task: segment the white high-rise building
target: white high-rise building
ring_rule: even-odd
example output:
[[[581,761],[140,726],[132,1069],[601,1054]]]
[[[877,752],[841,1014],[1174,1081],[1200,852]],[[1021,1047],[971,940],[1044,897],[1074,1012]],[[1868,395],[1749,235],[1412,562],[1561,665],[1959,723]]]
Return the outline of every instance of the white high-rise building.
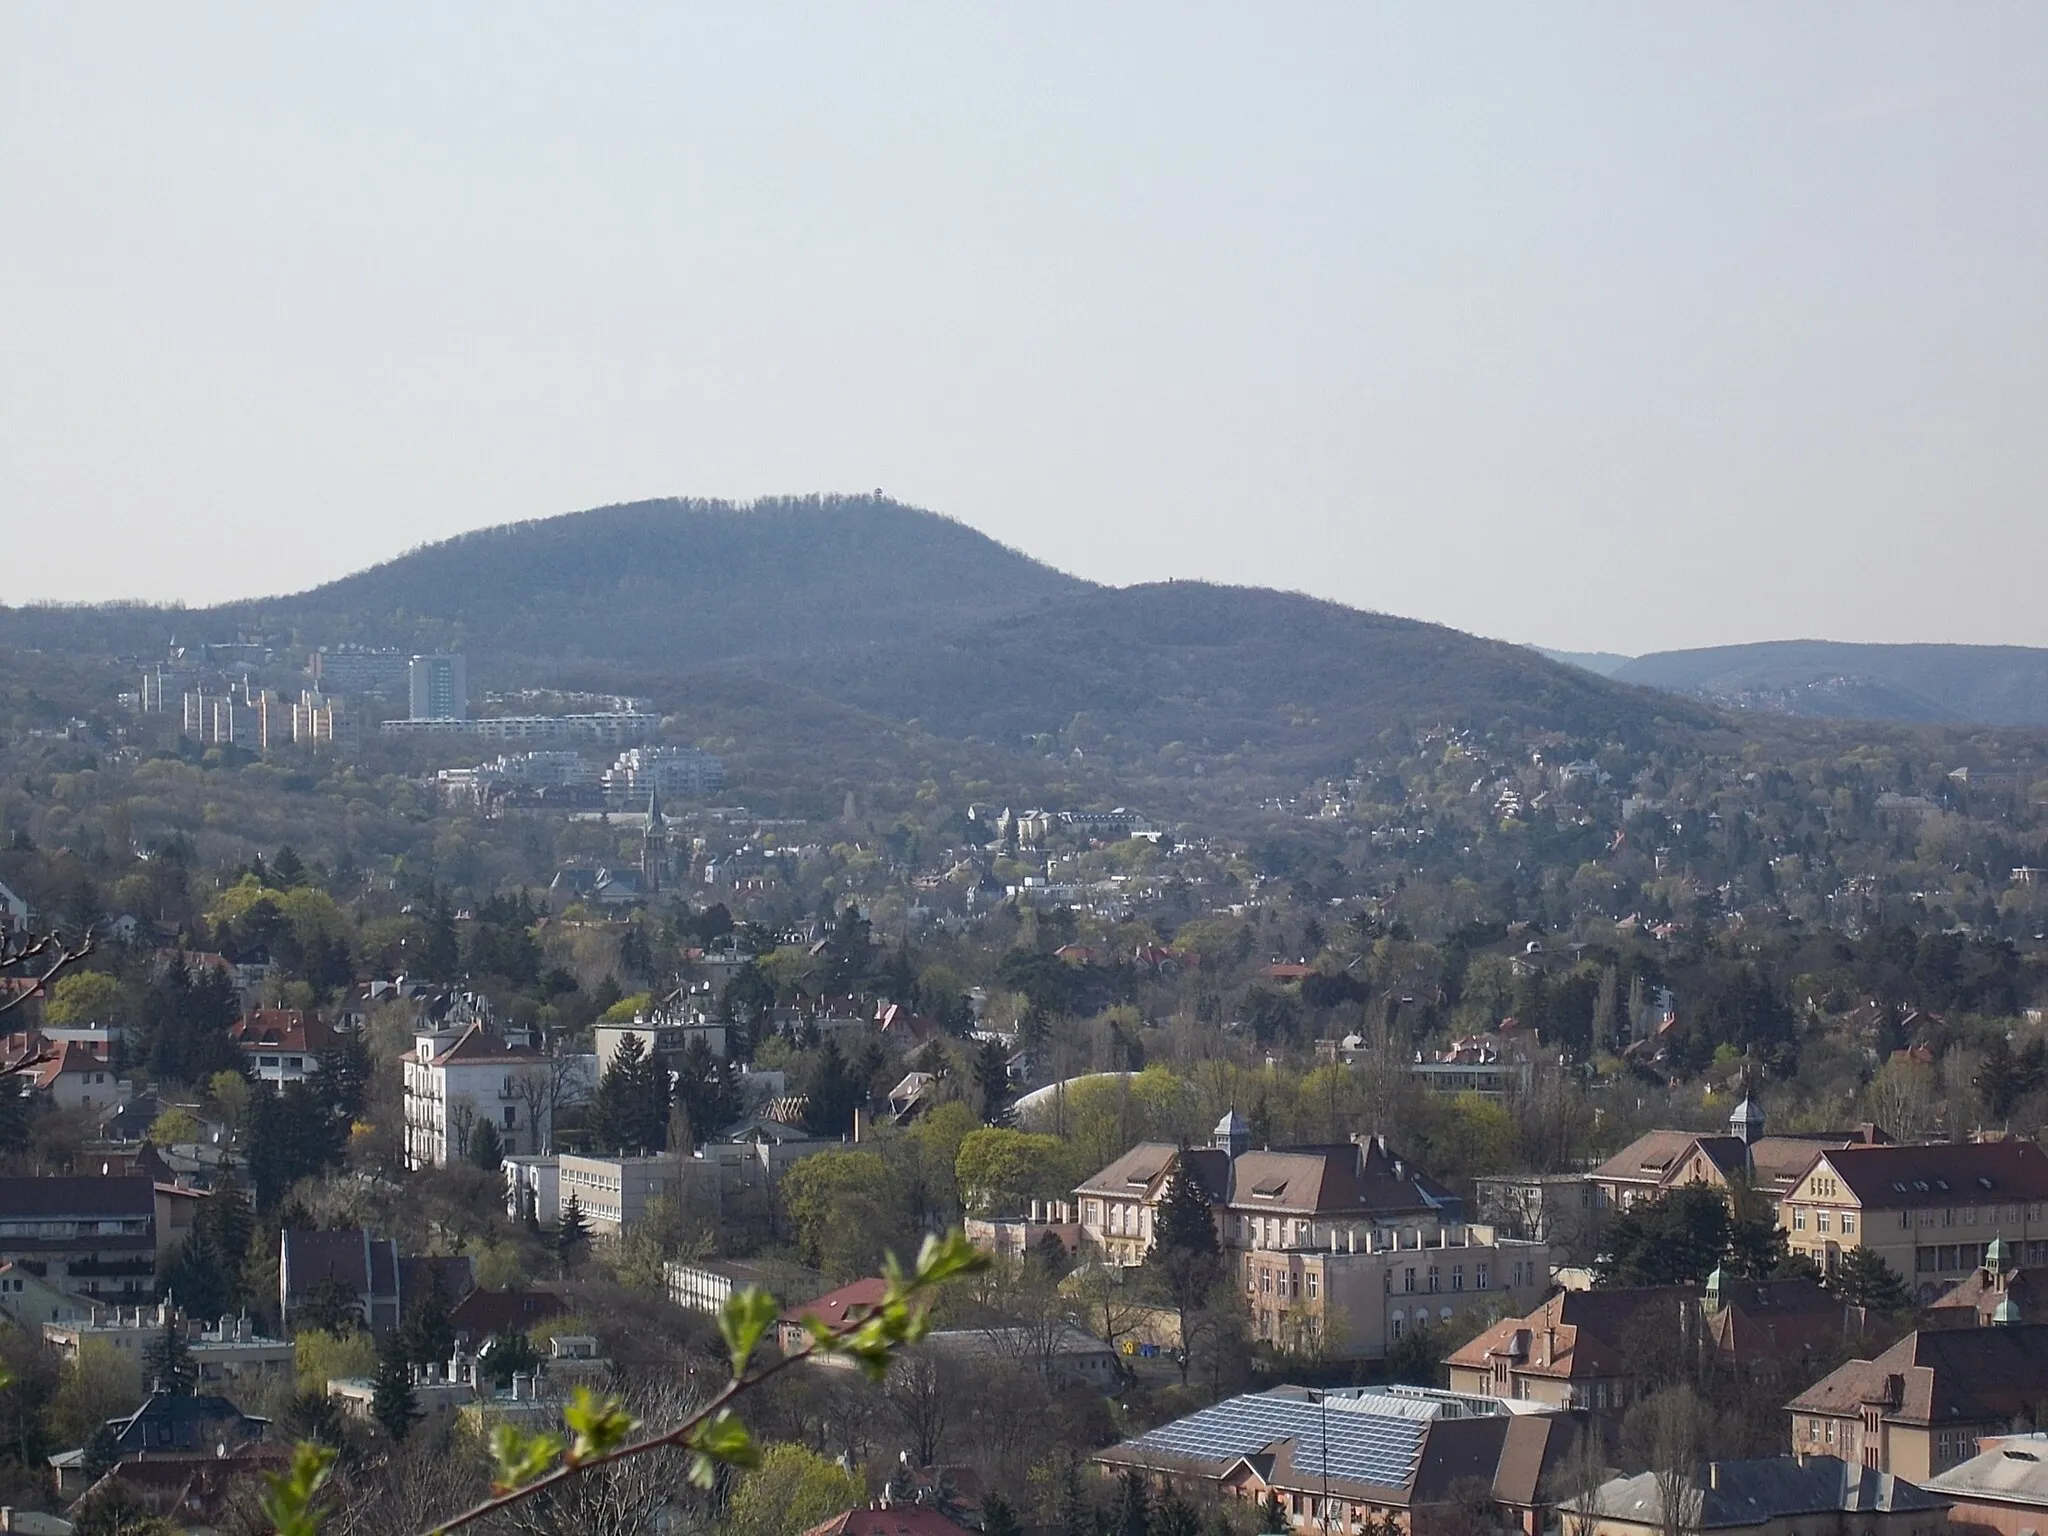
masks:
[[[414,719],[459,720],[467,719],[466,669],[464,658],[459,655],[415,655],[409,663],[410,716]]]

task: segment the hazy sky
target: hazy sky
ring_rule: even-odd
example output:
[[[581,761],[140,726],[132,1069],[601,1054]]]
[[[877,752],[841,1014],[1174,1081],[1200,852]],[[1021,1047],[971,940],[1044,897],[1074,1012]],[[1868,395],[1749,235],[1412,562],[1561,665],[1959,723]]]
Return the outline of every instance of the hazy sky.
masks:
[[[1176,576],[1276,584],[1510,638],[1625,651],[1787,636],[2048,642],[2048,5],[1298,5],[571,6],[0,4],[0,526],[0,601],[138,596],[194,602],[301,587],[465,528],[638,497],[874,489],[949,513],[1063,568],[1117,583]]]

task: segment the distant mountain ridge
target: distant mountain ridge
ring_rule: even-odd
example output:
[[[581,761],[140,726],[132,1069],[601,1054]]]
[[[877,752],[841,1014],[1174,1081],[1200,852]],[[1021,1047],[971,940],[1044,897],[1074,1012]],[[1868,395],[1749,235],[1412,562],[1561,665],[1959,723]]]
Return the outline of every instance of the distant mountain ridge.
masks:
[[[1281,779],[1344,773],[1386,733],[1442,724],[1536,728],[1587,741],[1647,740],[1668,724],[1711,725],[1713,716],[1695,705],[1557,664],[1529,649],[1290,593],[1179,581],[1110,589],[1064,574],[950,519],[874,497],[778,499],[745,506],[699,501],[640,502],[494,528],[429,545],[308,592],[205,609],[0,609],[0,645],[100,647],[147,657],[170,636],[221,640],[244,628],[297,647],[344,643],[459,649],[470,659],[471,690],[532,684],[640,693],[686,705],[707,731],[757,735],[774,722],[868,721],[887,733],[915,723],[932,736],[1042,753],[1045,740],[1135,772],[1188,775],[1223,757]]]
[[[2011,726],[2048,724],[2048,648],[1943,644],[1866,644],[1796,639],[1656,653],[1635,658],[1614,672],[1615,680],[1688,693],[1714,702],[1816,718],[1867,718],[1912,723]]]

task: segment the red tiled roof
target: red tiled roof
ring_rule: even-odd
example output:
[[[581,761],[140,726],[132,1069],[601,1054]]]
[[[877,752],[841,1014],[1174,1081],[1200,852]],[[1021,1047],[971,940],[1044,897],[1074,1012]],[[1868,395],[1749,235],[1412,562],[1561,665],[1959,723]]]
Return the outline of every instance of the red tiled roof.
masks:
[[[323,1020],[294,1009],[255,1009],[236,1022],[230,1033],[244,1051],[260,1049],[316,1053],[332,1047],[334,1040],[333,1031]]]
[[[852,1320],[859,1314],[878,1307],[886,1293],[887,1283],[881,1276],[857,1280],[812,1300],[786,1310],[780,1317],[784,1324],[801,1324],[806,1317],[815,1317],[830,1327],[837,1328]]]
[[[965,1528],[934,1509],[923,1505],[909,1504],[853,1510],[811,1528],[802,1536],[969,1536]]]

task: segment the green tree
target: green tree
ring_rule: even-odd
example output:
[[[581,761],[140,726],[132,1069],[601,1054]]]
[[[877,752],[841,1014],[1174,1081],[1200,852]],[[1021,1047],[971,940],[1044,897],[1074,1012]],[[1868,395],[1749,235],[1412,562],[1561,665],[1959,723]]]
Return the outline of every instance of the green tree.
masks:
[[[502,1138],[494,1121],[486,1116],[478,1119],[472,1131],[466,1152],[468,1160],[477,1167],[487,1172],[498,1172],[502,1167],[504,1152]]]
[[[973,1072],[978,1099],[979,1118],[987,1125],[1001,1126],[1009,1123],[1010,1082],[1008,1075],[1009,1053],[1000,1040],[992,1038],[979,1044],[973,1060]]]
[[[709,1139],[725,1129],[740,1117],[744,1103],[735,1071],[729,1062],[718,1057],[701,1036],[693,1036],[677,1058],[675,1098],[685,1113],[695,1140]]]
[[[856,1110],[865,1105],[868,1098],[867,1087],[848,1064],[836,1041],[827,1039],[820,1051],[806,1084],[806,1100],[803,1115],[804,1128],[817,1136],[846,1137],[851,1134]]]
[[[71,1025],[113,1021],[124,1011],[126,992],[116,977],[99,971],[74,971],[56,980],[44,1008],[44,1017],[50,1024]]]
[[[587,1220],[582,1213],[579,1196],[573,1190],[563,1205],[553,1237],[553,1250],[563,1273],[572,1273],[589,1251],[590,1233]]]
[[[601,1078],[591,1104],[587,1128],[593,1148],[612,1153],[660,1151],[665,1145],[668,1117],[668,1078],[666,1068],[648,1054],[645,1042],[630,1030],[623,1036]]]
[[[375,1379],[371,1407],[371,1416],[396,1441],[404,1441],[419,1415],[416,1395],[412,1386],[411,1367],[402,1347],[395,1340],[381,1354]]]
[[[799,1161],[785,1173],[778,1190],[804,1261],[840,1280],[874,1273],[884,1251],[909,1252],[911,1229],[901,1183],[889,1163],[874,1151],[852,1149],[815,1154]]]
[[[1149,1536],[1151,1510],[1144,1476],[1136,1470],[1127,1470],[1119,1475],[1117,1496],[1109,1527],[1109,1536]]]
[[[1736,1218],[1721,1191],[1703,1184],[1688,1184],[1668,1191],[1617,1216],[1608,1225],[1595,1267],[1596,1282],[1603,1286],[1634,1286],[1700,1283],[1714,1268],[1725,1265],[1739,1276],[1762,1278],[1771,1274],[1783,1258],[1784,1244],[1774,1225],[1761,1217]]]
[[[1016,1214],[1034,1198],[1058,1198],[1073,1187],[1066,1144],[1058,1137],[997,1127],[974,1130],[962,1139],[954,1168],[963,1201],[975,1214]]]
[[[741,1477],[728,1507],[725,1529],[733,1536],[794,1536],[846,1511],[866,1504],[866,1486],[859,1476],[826,1457],[795,1443],[776,1443],[765,1448],[758,1466]]]
[[[1014,1507],[999,1493],[992,1492],[984,1497],[981,1510],[983,1536],[1022,1536],[1022,1527]]]
[[[437,1271],[427,1294],[416,1302],[403,1322],[398,1335],[399,1348],[408,1363],[421,1366],[447,1363],[454,1349],[457,1338],[451,1316],[452,1306]]]
[[[146,1386],[175,1396],[188,1398],[196,1393],[200,1374],[181,1319],[167,1307],[162,1328],[144,1349],[143,1374]]]
[[[1847,1303],[1887,1313],[1899,1313],[1911,1309],[1912,1298],[1906,1281],[1872,1248],[1859,1247],[1845,1250],[1827,1284]]]

